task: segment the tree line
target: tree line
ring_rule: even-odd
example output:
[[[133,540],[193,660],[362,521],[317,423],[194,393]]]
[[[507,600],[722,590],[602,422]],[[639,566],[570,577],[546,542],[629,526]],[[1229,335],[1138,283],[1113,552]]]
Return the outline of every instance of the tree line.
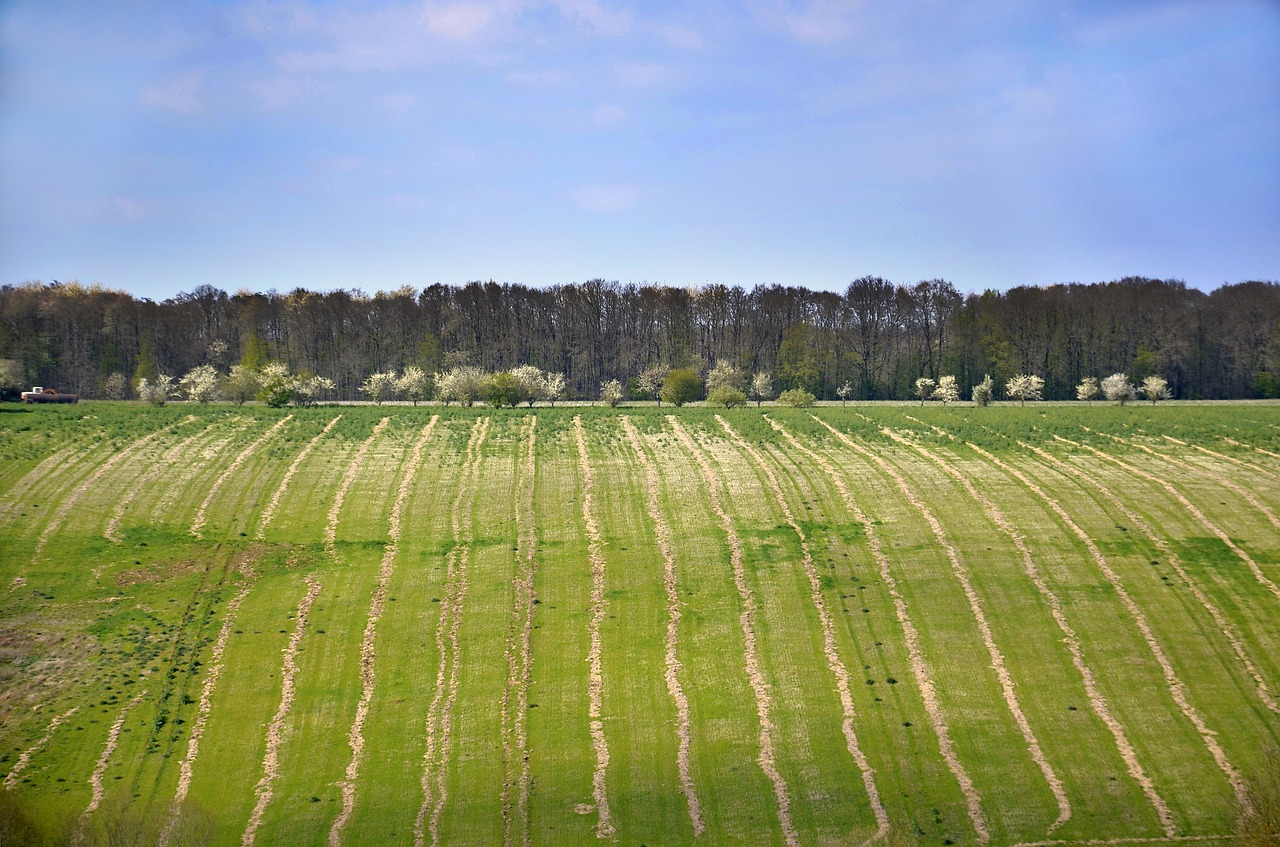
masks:
[[[615,380],[625,397],[645,396],[641,375],[658,367],[707,374],[722,361],[746,374],[770,373],[777,391],[801,390],[822,399],[907,399],[917,396],[917,380],[954,376],[964,392],[990,375],[998,390],[1016,375],[1042,378],[1044,399],[1074,399],[1083,380],[1121,373],[1140,385],[1149,375],[1164,379],[1173,397],[1219,399],[1280,396],[1280,283],[1244,281],[1204,293],[1179,281],[1133,277],[1105,283],[1028,286],[965,295],[944,279],[902,284],[865,276],[838,293],[784,285],[681,288],[593,280],[543,288],[483,281],[367,294],[359,290],[228,293],[210,285],[158,302],[97,285],[28,283],[0,286],[0,376],[8,389],[39,383],[91,397],[135,396],[142,379],[151,387],[164,374],[183,375],[205,364],[226,375],[235,367],[258,373],[269,364],[308,379],[330,399],[360,399],[368,376],[416,369],[429,376],[468,367],[499,374],[527,365],[564,378],[564,397],[599,399],[602,386]]]

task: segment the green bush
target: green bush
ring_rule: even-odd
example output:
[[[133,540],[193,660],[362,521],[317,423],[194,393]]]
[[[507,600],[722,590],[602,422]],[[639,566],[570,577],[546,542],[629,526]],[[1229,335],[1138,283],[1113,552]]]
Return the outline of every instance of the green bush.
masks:
[[[780,393],[776,402],[780,405],[794,407],[809,407],[814,405],[816,399],[814,395],[806,390],[797,388]]]
[[[745,393],[739,389],[728,386],[719,386],[711,391],[707,397],[707,401],[710,405],[721,406],[727,408],[731,408],[745,405],[746,399]]]
[[[698,399],[702,391],[702,381],[692,369],[682,368],[671,371],[664,380],[661,392],[662,401],[678,407]]]

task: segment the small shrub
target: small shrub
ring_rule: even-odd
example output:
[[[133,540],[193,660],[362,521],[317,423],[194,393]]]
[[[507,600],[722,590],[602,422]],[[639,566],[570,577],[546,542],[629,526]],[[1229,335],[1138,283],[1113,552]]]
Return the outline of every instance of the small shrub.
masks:
[[[672,371],[667,375],[662,386],[661,395],[662,400],[670,404],[678,407],[698,399],[702,389],[702,381],[692,369],[686,368],[681,368]]]
[[[797,388],[782,392],[778,397],[776,402],[780,405],[799,408],[800,407],[810,407],[814,405],[816,399],[814,395],[806,390]]]
[[[733,387],[722,385],[712,390],[708,395],[707,400],[710,405],[721,406],[725,408],[731,408],[745,405],[746,399],[745,392]]]

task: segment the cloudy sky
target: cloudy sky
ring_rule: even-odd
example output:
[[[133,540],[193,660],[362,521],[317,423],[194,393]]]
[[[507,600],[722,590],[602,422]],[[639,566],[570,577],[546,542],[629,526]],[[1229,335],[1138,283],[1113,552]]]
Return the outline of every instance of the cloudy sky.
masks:
[[[1187,1],[987,0],[978,3],[810,0],[470,0],[266,2],[262,0],[8,0],[0,3],[0,284],[77,279],[160,299],[205,283],[225,289],[382,289],[483,279],[543,285],[596,278],[677,285],[783,283],[836,290],[869,273],[903,283],[942,276],[966,291],[1141,275],[1180,278],[1202,289],[1249,279],[1280,279],[1280,2]]]

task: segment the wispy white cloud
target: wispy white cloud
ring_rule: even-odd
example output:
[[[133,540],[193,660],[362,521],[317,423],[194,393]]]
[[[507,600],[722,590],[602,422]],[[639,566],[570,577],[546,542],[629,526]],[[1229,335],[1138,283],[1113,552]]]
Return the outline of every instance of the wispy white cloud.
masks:
[[[204,79],[201,73],[190,73],[168,83],[144,88],[140,97],[142,104],[148,107],[186,114],[195,114],[201,112],[203,108],[201,97]]]
[[[436,35],[449,40],[462,41],[472,39],[484,31],[493,21],[496,15],[502,10],[500,6],[494,4],[478,2],[453,2],[453,3],[428,5],[423,13],[423,19],[428,30]]]
[[[577,205],[587,211],[598,214],[614,214],[633,208],[639,200],[640,192],[636,186],[628,184],[615,184],[611,185],[592,185],[579,188],[573,194],[573,198]]]
[[[555,6],[568,18],[587,25],[602,35],[616,36],[626,34],[632,27],[632,15],[630,10],[610,7],[597,0],[554,0]]]
[[[831,44],[847,38],[856,31],[857,17],[864,4],[858,0],[774,0],[758,7],[762,15],[796,39],[817,44]]]

